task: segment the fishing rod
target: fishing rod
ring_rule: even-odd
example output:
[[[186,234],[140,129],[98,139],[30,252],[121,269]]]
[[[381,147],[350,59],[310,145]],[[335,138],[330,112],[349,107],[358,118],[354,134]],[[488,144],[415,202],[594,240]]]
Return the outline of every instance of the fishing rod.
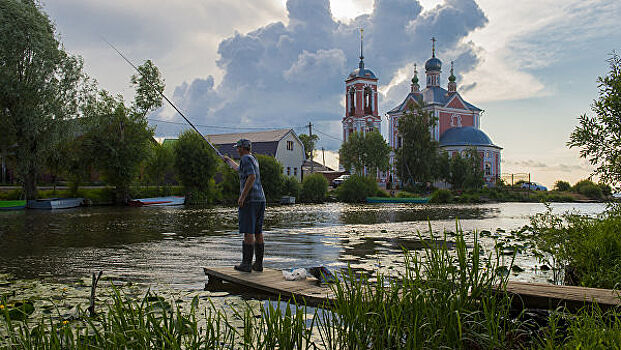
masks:
[[[164,100],[170,104],[182,117],[208,144],[216,153],[220,158],[224,160],[224,155],[207,139],[183,113],[176,107],[172,101],[165,96],[163,92],[159,91],[148,79],[145,79],[151,88],[152,88],[160,94]],[[102,37],[103,40],[113,49],[132,67],[140,74],[143,75],[138,68],[119,50],[113,45],[109,41]]]

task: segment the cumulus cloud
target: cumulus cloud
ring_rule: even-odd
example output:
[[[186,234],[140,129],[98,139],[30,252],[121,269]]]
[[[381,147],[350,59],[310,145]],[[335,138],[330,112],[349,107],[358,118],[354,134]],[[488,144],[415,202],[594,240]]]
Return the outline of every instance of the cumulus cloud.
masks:
[[[365,65],[376,73],[381,84],[380,112],[393,107],[407,94],[413,63],[418,62],[420,68],[430,55],[431,37],[437,37],[437,56],[444,60],[446,72],[449,60],[455,59],[460,74],[472,70],[478,61],[476,48],[463,40],[470,32],[485,25],[487,20],[483,12],[473,0],[449,0],[424,12],[417,0],[376,0],[370,13],[361,15],[346,23],[333,17],[328,0],[289,0],[286,5],[288,20],[275,22],[244,33],[237,32],[219,43],[217,65],[223,71],[222,80],[215,86],[213,77],[199,78],[175,88],[174,99],[195,121],[213,125],[220,124],[243,127],[297,127],[311,121],[327,134],[337,137],[341,134],[339,125],[343,114],[342,104],[345,78],[350,71],[357,67],[359,52],[359,27],[365,28]],[[323,136],[322,143],[329,148],[338,148],[338,140]],[[160,112],[159,117],[166,117],[166,112]]]

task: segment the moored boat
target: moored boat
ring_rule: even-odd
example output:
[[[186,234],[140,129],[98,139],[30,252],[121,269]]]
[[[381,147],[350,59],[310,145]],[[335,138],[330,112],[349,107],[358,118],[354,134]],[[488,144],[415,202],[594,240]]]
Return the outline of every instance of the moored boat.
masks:
[[[0,210],[15,210],[24,209],[26,206],[26,200],[9,200],[7,201],[0,201]]]
[[[147,198],[135,199],[128,202],[129,206],[166,206],[179,205],[183,205],[185,201],[185,197],[181,196],[170,196],[166,197],[159,197]]]
[[[84,198],[46,198],[48,199],[27,200],[27,207],[31,209],[66,209],[71,208],[78,207],[83,204]]]
[[[367,203],[426,203],[431,199],[428,197],[373,197],[366,197]]]

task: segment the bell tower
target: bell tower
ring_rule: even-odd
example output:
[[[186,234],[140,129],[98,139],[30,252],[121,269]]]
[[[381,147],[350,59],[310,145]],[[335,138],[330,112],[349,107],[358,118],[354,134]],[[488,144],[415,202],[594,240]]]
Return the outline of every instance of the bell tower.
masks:
[[[365,67],[363,52],[363,29],[360,29],[360,59],[358,68],[351,72],[345,81],[345,114],[342,120],[343,134],[343,141],[346,141],[351,133],[356,132],[360,132],[364,133],[373,130],[380,131],[381,119],[378,114],[378,91],[377,89],[378,79],[373,72]]]

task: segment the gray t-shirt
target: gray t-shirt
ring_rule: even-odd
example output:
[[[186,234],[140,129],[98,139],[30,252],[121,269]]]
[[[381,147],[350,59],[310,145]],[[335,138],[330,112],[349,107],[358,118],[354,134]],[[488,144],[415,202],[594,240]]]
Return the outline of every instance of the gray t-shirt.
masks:
[[[257,175],[255,181],[247,197],[247,202],[264,202],[266,201],[260,178],[260,173],[259,166],[258,162],[254,156],[248,154],[242,156],[240,162],[239,167],[240,189],[240,194],[242,193],[247,179],[249,175],[253,174]]]

